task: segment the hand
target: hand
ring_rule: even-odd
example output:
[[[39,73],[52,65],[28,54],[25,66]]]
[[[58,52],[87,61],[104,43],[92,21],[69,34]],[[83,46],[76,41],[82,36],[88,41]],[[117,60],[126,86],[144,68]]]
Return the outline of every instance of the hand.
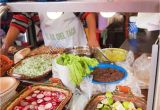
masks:
[[[1,48],[0,49],[0,54],[7,55],[7,51],[5,49]]]
[[[90,48],[95,48],[100,47],[100,46],[97,40],[90,40],[89,39],[88,44]]]

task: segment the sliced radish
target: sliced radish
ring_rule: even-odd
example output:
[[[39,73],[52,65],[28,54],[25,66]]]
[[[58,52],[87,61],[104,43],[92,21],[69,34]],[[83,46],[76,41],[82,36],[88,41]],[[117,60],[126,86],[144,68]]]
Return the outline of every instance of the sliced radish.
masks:
[[[44,105],[40,105],[39,107],[38,105],[38,110],[45,110]]]
[[[31,104],[35,106],[37,105],[37,102],[35,101],[34,100]]]
[[[43,94],[45,92],[43,91],[42,91],[38,94]]]
[[[36,94],[40,93],[40,90],[35,90],[34,93]]]
[[[31,102],[32,102],[36,100],[36,98],[31,98],[26,101]]]
[[[15,105],[14,110],[23,110],[23,107],[21,106],[16,106]]]
[[[56,92],[57,96],[61,94],[61,92],[57,91]]]
[[[56,110],[57,106],[53,106],[52,104],[52,109],[49,110]]]
[[[29,103],[23,100],[20,102],[21,107],[22,106],[27,106]]]
[[[57,96],[53,96],[50,98],[54,99],[58,99],[58,97]]]
[[[43,94],[39,94],[38,93],[37,98],[39,98],[39,99],[44,97],[44,95]]]
[[[45,96],[49,97],[53,94],[49,91],[44,91],[43,93]]]
[[[37,99],[30,96],[28,96],[25,98],[27,101],[28,102],[32,102]]]
[[[39,104],[43,102],[43,99],[38,99],[37,102]]]
[[[52,103],[47,103],[44,108],[47,109],[53,108],[52,107]]]
[[[52,102],[52,105],[55,106],[58,104],[56,102]]]
[[[28,96],[24,99],[28,100],[32,98],[31,96]]]
[[[45,106],[46,104],[46,102],[41,102],[43,103],[39,104]]]
[[[53,98],[52,101],[55,102],[62,102],[56,98]]]
[[[59,97],[60,102],[61,101],[65,99],[67,97],[63,94],[62,93]]]
[[[44,101],[50,101],[51,99],[51,97],[46,97],[45,96]]]
[[[35,110],[38,110],[38,106],[35,106]]]
[[[29,110],[30,108],[28,104],[27,106],[25,106],[23,110]]]
[[[57,96],[57,93],[56,92],[52,92],[52,96]]]
[[[32,110],[36,109],[35,108],[35,106],[33,105],[29,105],[29,109]]]
[[[36,94],[32,94],[32,97],[36,97],[38,95]]]

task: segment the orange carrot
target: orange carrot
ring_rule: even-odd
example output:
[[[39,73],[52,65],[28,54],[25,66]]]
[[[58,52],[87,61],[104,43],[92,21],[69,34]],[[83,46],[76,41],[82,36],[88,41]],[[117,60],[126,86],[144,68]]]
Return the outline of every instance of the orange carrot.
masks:
[[[118,91],[128,93],[131,91],[129,87],[125,86],[117,86]]]

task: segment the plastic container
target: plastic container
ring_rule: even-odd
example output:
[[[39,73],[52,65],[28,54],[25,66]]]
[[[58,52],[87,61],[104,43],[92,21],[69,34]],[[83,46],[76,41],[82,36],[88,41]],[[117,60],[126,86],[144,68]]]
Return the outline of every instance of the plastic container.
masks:
[[[117,80],[112,82],[100,82],[93,80],[92,79],[92,83],[97,84],[117,84],[126,79],[128,75],[127,71],[123,68],[119,66],[113,64],[109,64],[101,63],[100,64],[94,67],[90,67],[91,70],[94,70],[96,68],[110,68],[115,69],[123,73],[123,75],[122,79]]]
[[[132,39],[136,39],[137,37],[138,27],[137,29],[136,22],[136,17],[132,16],[134,17],[130,17],[129,28],[129,38]]]
[[[76,86],[75,85],[71,83],[69,76],[70,72],[69,68],[66,66],[61,65],[56,62],[57,58],[59,58],[59,56],[55,58],[52,62],[52,71],[53,75],[52,73],[53,76],[52,77],[60,79],[64,85],[68,88],[73,92],[75,91]]]
[[[103,51],[103,52],[110,61],[115,62],[121,62],[125,61],[128,53],[129,52],[123,49],[117,48],[105,48],[101,50]],[[100,53],[96,51],[94,54],[95,58],[99,60],[101,62],[105,62],[106,60]]]

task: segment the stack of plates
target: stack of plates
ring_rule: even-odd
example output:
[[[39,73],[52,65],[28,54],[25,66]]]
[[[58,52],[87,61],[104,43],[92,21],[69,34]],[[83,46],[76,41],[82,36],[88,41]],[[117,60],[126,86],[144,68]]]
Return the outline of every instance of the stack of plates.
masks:
[[[0,104],[0,108],[13,97],[16,93],[16,89],[19,84],[19,80],[18,82],[15,78],[9,77],[0,77],[0,101],[1,99]]]

